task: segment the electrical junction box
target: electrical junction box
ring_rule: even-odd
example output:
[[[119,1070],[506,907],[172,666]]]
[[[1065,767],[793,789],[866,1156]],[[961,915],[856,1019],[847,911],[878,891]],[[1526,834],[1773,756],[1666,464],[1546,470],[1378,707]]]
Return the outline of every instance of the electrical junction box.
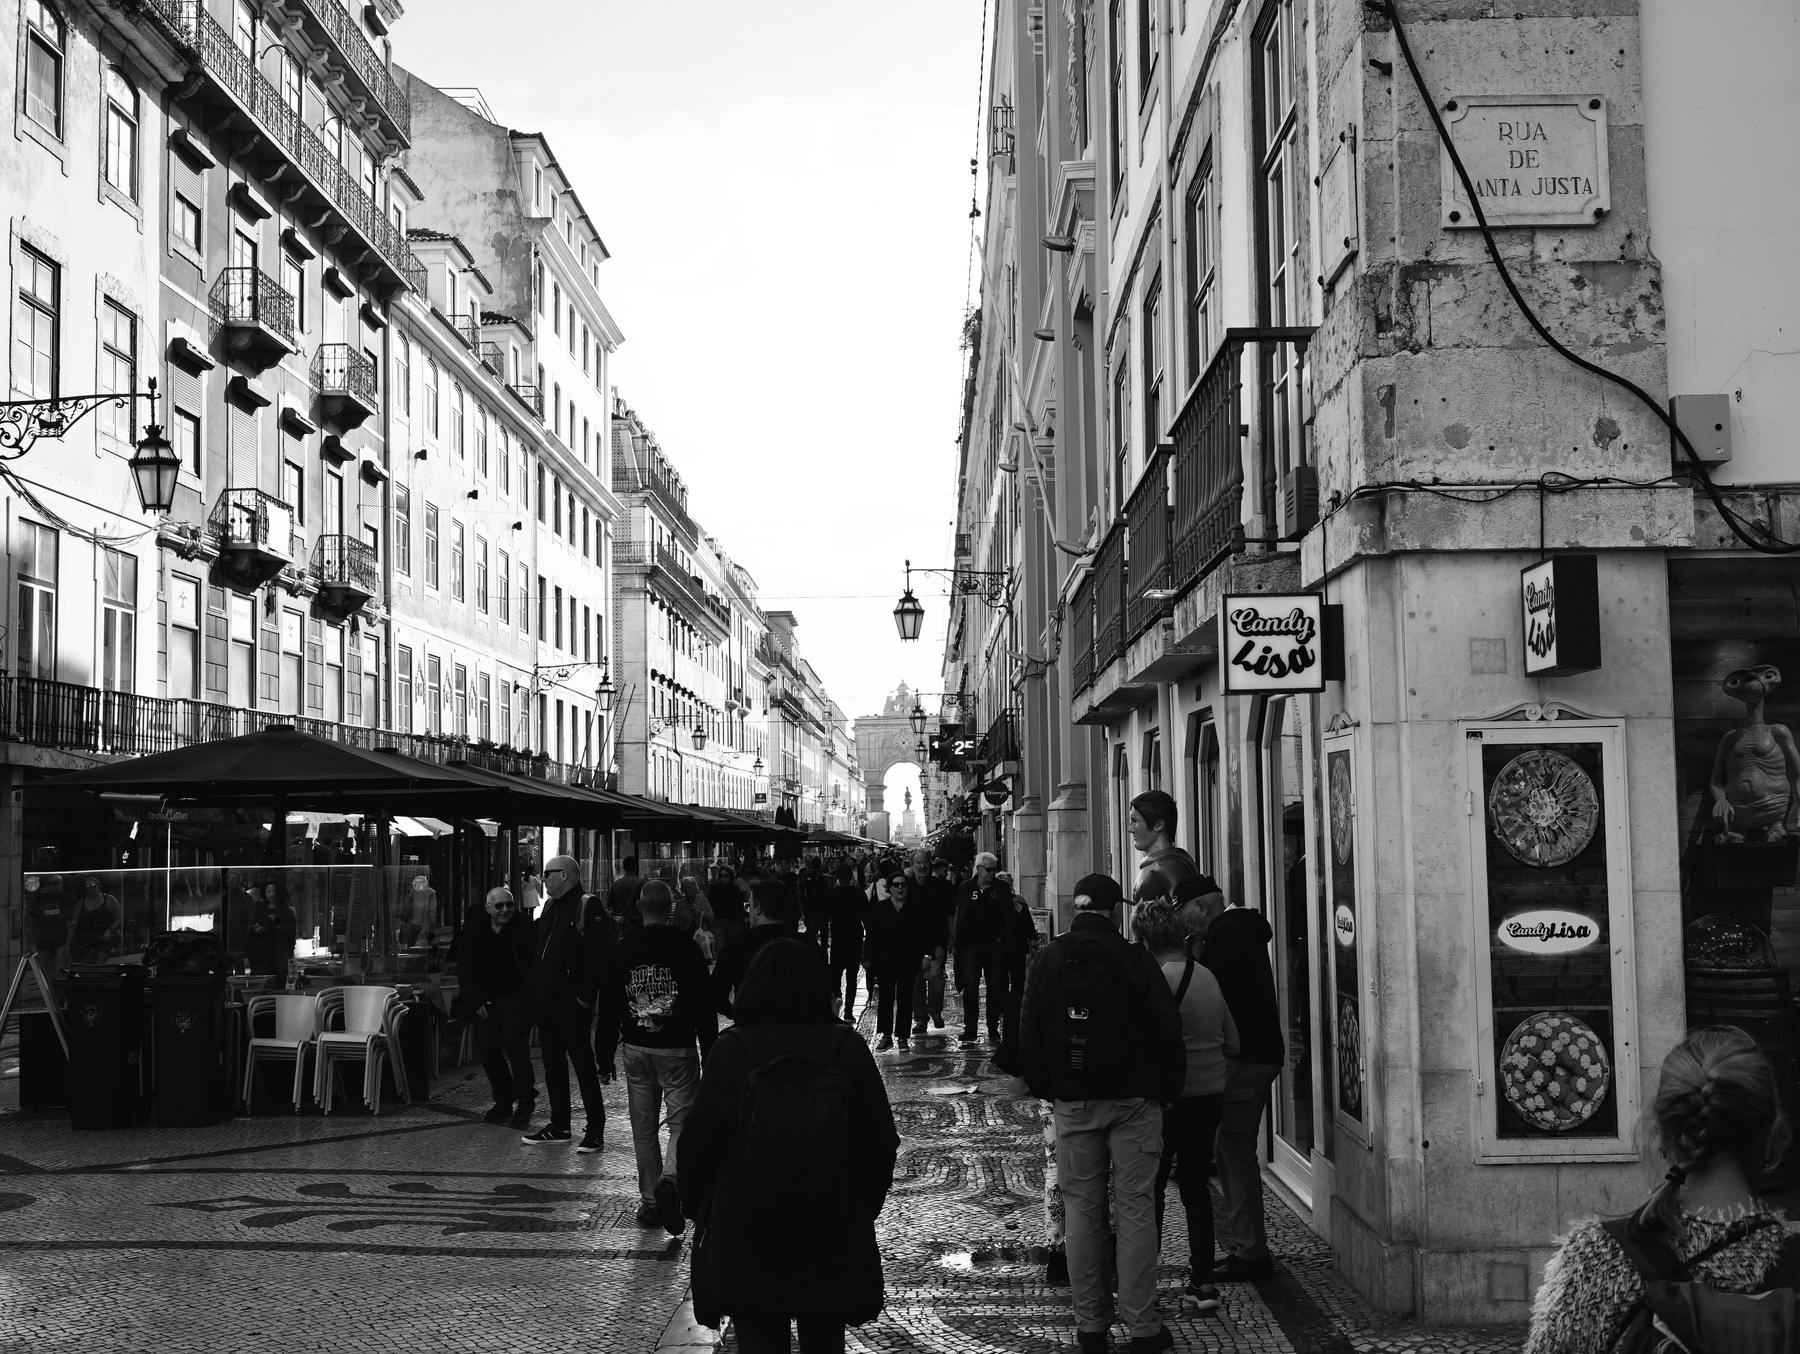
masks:
[[[1721,465],[1731,461],[1731,439],[1729,397],[1723,394],[1677,395],[1671,398],[1671,412],[1676,424],[1687,438],[1700,463],[1710,466]],[[1689,459],[1673,436],[1674,466],[1678,469]]]

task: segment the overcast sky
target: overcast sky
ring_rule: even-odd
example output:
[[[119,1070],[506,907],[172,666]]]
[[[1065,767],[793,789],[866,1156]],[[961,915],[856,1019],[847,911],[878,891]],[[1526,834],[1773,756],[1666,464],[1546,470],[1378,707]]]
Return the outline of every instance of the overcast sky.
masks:
[[[553,3],[414,0],[394,35],[396,60],[439,86],[478,86],[501,124],[545,134],[612,255],[600,272],[602,295],[627,337],[614,363],[614,383],[649,424],[688,483],[692,512],[758,580],[764,607],[796,611],[802,648],[849,717],[875,712],[897,682],[937,690],[945,608],[939,579],[915,588],[929,612],[922,641],[902,646],[891,619],[904,562],[949,565],[961,368],[958,336],[968,283],[970,158],[975,153],[983,0],[918,0],[904,7],[817,0]]]

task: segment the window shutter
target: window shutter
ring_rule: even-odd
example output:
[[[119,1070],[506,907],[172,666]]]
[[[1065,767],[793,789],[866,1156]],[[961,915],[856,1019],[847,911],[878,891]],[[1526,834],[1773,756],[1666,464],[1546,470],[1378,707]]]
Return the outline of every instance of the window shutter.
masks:
[[[203,394],[199,375],[171,361],[168,365],[168,389],[172,404],[198,416],[203,412]]]
[[[362,644],[352,638],[346,645],[346,704],[345,719],[347,723],[359,724],[363,722],[363,691],[362,687],[363,667]]]
[[[306,684],[306,709],[309,714],[320,717],[323,713],[324,681],[324,638],[323,623],[319,618],[309,617],[307,621],[305,652]]]
[[[229,620],[224,588],[208,587],[204,645],[204,686],[206,699],[221,704],[228,703]]]
[[[280,709],[281,696],[279,612],[265,611],[259,637],[261,656],[259,667],[260,700],[265,709]]]
[[[244,408],[234,401],[227,400],[228,439],[227,488],[255,487],[258,462],[258,416],[256,411]]]

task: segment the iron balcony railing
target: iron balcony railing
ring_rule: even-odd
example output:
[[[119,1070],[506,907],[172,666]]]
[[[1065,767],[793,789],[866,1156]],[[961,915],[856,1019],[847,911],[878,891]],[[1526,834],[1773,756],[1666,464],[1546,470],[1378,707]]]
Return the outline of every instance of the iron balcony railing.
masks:
[[[377,53],[345,7],[336,0],[300,0],[301,8],[331,40],[349,74],[354,77],[352,92],[359,83],[361,91],[385,118],[389,129],[403,143],[410,144],[411,114],[409,95],[396,82],[383,58]]]
[[[461,341],[472,350],[479,352],[481,345],[479,323],[473,314],[458,314],[445,317]]]
[[[1312,327],[1226,329],[1219,347],[1171,426],[1174,464],[1174,543],[1171,585],[1177,593],[1185,592],[1217,567],[1231,553],[1234,528],[1241,527],[1244,483],[1243,443],[1250,433],[1242,408],[1242,359],[1245,348],[1288,344],[1303,349],[1313,333]]]
[[[1097,553],[1094,576],[1095,673],[1101,673],[1124,652],[1128,573],[1125,552],[1126,532],[1124,522],[1116,522],[1103,540]]]
[[[292,726],[302,733],[368,749],[392,747],[406,755],[439,764],[459,759],[476,767],[565,784],[584,783],[589,769],[503,744],[484,745],[450,735],[403,733],[373,725],[347,724],[264,709],[251,709],[194,699],[159,697],[8,674],[0,676],[0,741],[112,756],[142,756],[255,732],[273,725]]]
[[[1126,505],[1130,583],[1126,621],[1127,641],[1134,640],[1162,618],[1172,613],[1173,602],[1170,548],[1173,511],[1170,501],[1168,471],[1172,450],[1166,443],[1156,450]]]
[[[1015,711],[1006,708],[997,716],[986,732],[981,747],[981,759],[987,766],[992,767],[1004,762],[1021,760],[1021,752],[1018,734],[1018,721]]]
[[[347,343],[320,344],[312,365],[312,384],[319,394],[330,397],[351,397],[370,409],[377,408],[377,380],[374,362],[367,354]]]
[[[219,532],[224,546],[229,549],[250,549],[270,556],[291,557],[295,540],[291,505],[258,488],[239,487],[224,489],[211,514],[211,522]]]
[[[1071,679],[1073,692],[1078,693],[1091,686],[1094,674],[1094,577],[1090,572],[1079,584],[1070,601],[1069,627],[1067,643],[1071,658]]]
[[[400,231],[364,190],[357,174],[343,167],[337,155],[286,101],[281,91],[261,73],[227,30],[196,0],[150,0],[158,15],[176,31],[197,57],[199,67],[255,120],[265,139],[264,149],[284,156],[300,168],[339,217],[362,237],[402,281],[417,290],[422,289],[424,272]],[[336,0],[309,0],[321,6],[332,6]]]
[[[505,379],[505,363],[503,354],[498,344],[490,341],[481,341],[476,348],[479,361],[497,378]]]
[[[311,565],[314,578],[324,587],[352,588],[371,598],[380,591],[380,573],[375,550],[366,542],[349,535],[321,535],[315,543]]]
[[[541,389],[535,384],[509,383],[507,388],[519,401],[539,419],[543,418],[543,397]]]
[[[257,325],[278,335],[290,345],[294,342],[295,299],[266,274],[253,267],[232,267],[220,270],[209,295],[210,308],[216,321],[225,326]]]

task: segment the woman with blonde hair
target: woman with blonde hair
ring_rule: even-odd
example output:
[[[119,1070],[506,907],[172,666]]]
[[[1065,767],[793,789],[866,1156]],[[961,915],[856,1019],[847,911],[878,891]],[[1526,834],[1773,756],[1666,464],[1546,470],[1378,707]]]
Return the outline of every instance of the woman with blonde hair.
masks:
[[[1662,1154],[1670,1164],[1663,1180],[1636,1215],[1606,1223],[1594,1218],[1577,1225],[1560,1243],[1534,1301],[1531,1328],[1522,1354],[1595,1354],[1612,1349],[1647,1290],[1647,1280],[1623,1246],[1650,1253],[1665,1251],[1692,1267],[1678,1276],[1722,1292],[1748,1294],[1793,1284],[1791,1257],[1786,1254],[1786,1214],[1759,1201],[1755,1194],[1766,1164],[1778,1157],[1789,1135],[1780,1110],[1776,1073],[1749,1035],[1734,1027],[1715,1026],[1694,1030],[1665,1057],[1652,1110]]]

